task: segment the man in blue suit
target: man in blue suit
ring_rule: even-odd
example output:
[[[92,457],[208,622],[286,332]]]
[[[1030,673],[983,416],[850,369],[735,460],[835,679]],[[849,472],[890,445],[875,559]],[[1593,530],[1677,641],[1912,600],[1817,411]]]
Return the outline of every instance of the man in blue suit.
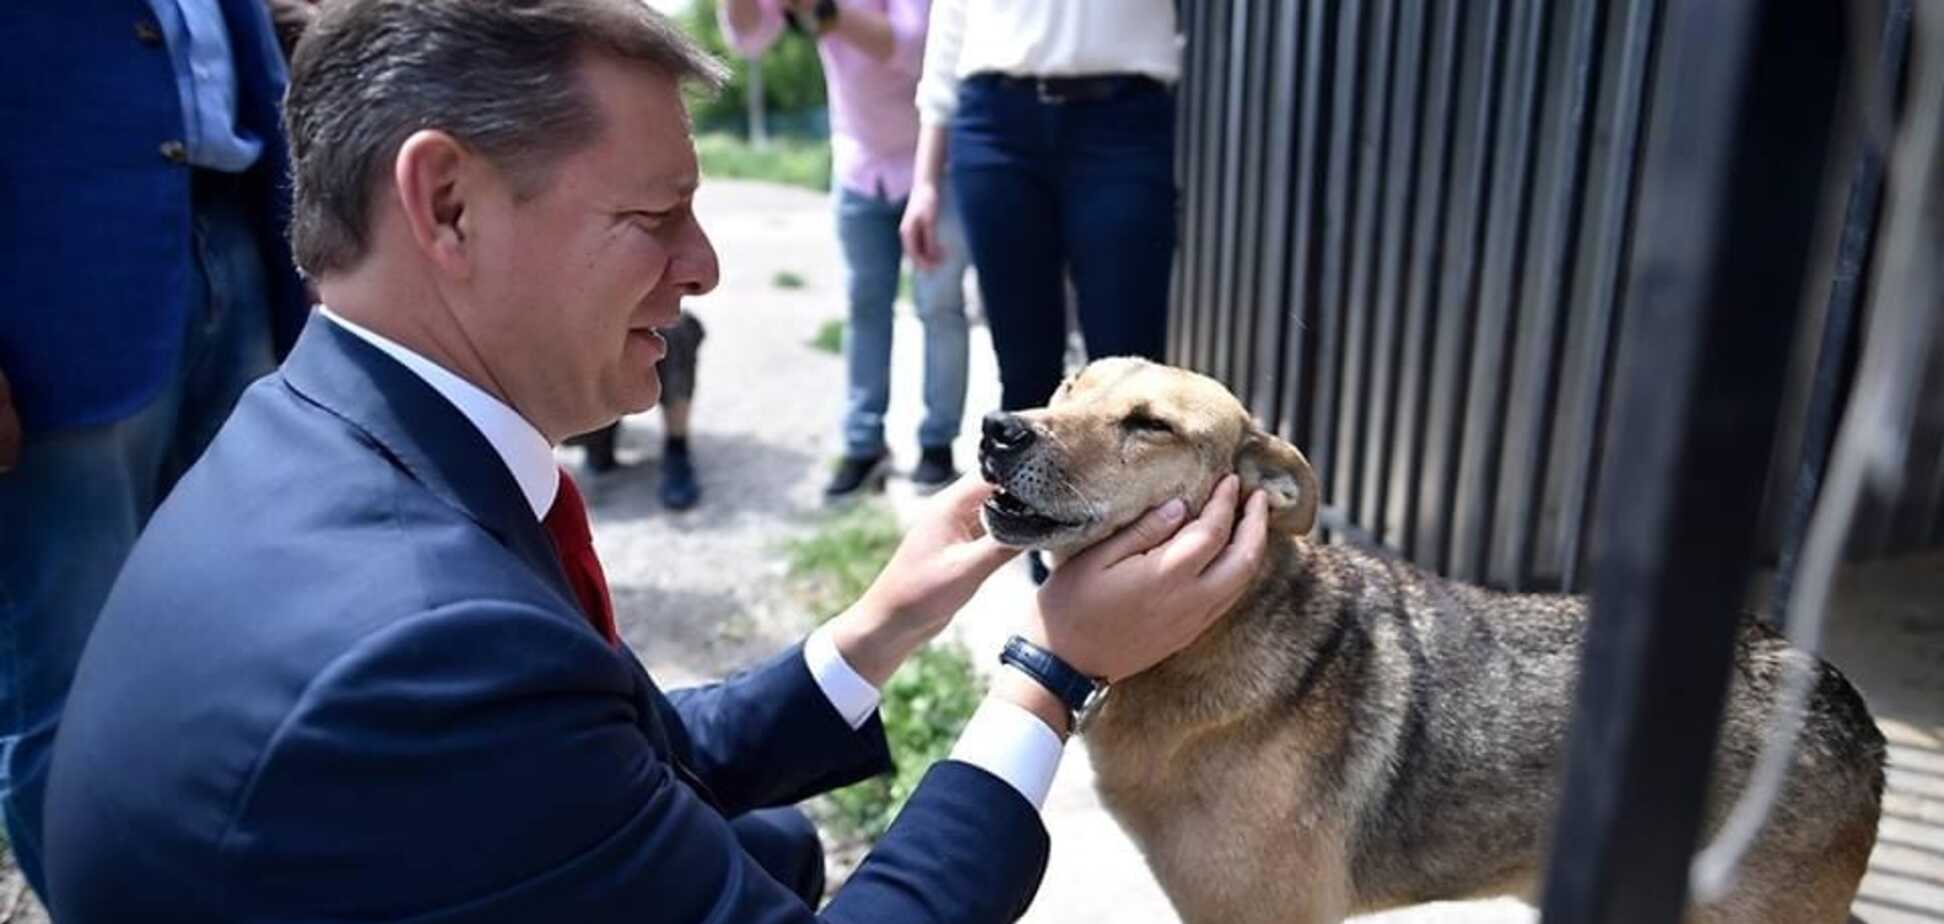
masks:
[[[156,504],[213,437],[248,383],[270,371],[302,327],[307,304],[282,232],[288,220],[287,153],[278,122],[286,70],[261,0],[86,0],[6,4],[0,15],[0,119],[0,401],[0,759],[0,799],[12,848],[27,879],[40,890],[41,801],[56,727],[78,656],[121,564]]]
[[[1048,847],[1038,813],[1071,724],[1075,684],[1136,674],[1187,643],[1238,596],[1264,548],[1265,505],[1253,498],[1238,526],[1232,484],[1191,521],[1177,500],[1061,568],[1025,621],[1027,659],[999,676],[949,759],[934,766],[876,849],[819,913],[821,857],[789,803],[887,768],[877,689],[1009,555],[978,526],[987,487],[964,482],[943,493],[861,600],[792,649],[721,685],[664,695],[620,642],[576,487],[552,462],[553,444],[655,403],[661,328],[676,322],[683,298],[715,286],[716,258],[690,207],[698,175],[679,85],[714,79],[718,66],[639,0],[347,0],[328,7],[297,50],[286,111],[295,168],[294,250],[325,301],[278,374],[258,382],[137,543],[84,654],[55,751],[48,797],[47,867],[53,914],[64,924],[141,920],[487,922],[1001,922],[1019,916],[1036,888]]]

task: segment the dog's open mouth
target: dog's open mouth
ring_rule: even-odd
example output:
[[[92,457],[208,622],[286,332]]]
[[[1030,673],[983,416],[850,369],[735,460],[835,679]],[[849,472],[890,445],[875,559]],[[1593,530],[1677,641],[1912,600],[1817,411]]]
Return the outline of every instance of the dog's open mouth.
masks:
[[[989,524],[993,526],[998,537],[1003,541],[1010,536],[1026,537],[1043,534],[1075,525],[1071,522],[1047,515],[1001,486],[984,504]]]

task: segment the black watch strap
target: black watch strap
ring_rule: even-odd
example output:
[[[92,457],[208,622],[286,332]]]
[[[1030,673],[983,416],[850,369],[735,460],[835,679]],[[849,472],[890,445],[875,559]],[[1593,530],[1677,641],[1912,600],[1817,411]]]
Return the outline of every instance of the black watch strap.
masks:
[[[1007,641],[1000,654],[1000,663],[1012,666],[1031,677],[1052,693],[1067,707],[1072,728],[1078,728],[1080,721],[1105,685],[1072,667],[1053,653],[1030,642],[1018,635],[1013,635]]]

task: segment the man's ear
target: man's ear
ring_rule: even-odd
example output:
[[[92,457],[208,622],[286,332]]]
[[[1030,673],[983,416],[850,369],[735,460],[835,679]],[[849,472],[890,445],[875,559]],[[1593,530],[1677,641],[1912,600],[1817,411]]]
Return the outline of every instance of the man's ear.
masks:
[[[1315,473],[1301,452],[1284,440],[1251,424],[1237,453],[1234,468],[1240,476],[1244,498],[1251,490],[1262,489],[1268,495],[1271,530],[1300,536],[1310,532],[1317,518],[1320,487]]]
[[[413,133],[401,145],[393,163],[395,191],[402,218],[417,247],[433,262],[449,272],[466,272],[465,206],[461,179],[470,156],[457,139],[439,130],[421,130]]]

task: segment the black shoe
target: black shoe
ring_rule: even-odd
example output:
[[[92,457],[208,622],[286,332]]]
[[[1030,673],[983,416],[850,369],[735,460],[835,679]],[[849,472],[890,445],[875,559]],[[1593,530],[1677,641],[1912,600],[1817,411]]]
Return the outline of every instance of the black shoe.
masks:
[[[911,479],[921,494],[929,494],[952,482],[959,474],[954,466],[951,446],[923,448],[918,465],[912,472]]]
[[[667,454],[663,460],[659,494],[660,501],[665,508],[678,511],[690,509],[699,501],[701,493],[692,462],[686,452]]]
[[[827,504],[850,499],[870,490],[875,490],[883,484],[886,456],[880,453],[869,457],[845,457],[840,460],[830,481],[824,489],[824,498]]]
[[[1037,550],[1028,551],[1027,557],[1031,579],[1036,586],[1043,585],[1050,576],[1050,569],[1044,560],[1043,553]]]

